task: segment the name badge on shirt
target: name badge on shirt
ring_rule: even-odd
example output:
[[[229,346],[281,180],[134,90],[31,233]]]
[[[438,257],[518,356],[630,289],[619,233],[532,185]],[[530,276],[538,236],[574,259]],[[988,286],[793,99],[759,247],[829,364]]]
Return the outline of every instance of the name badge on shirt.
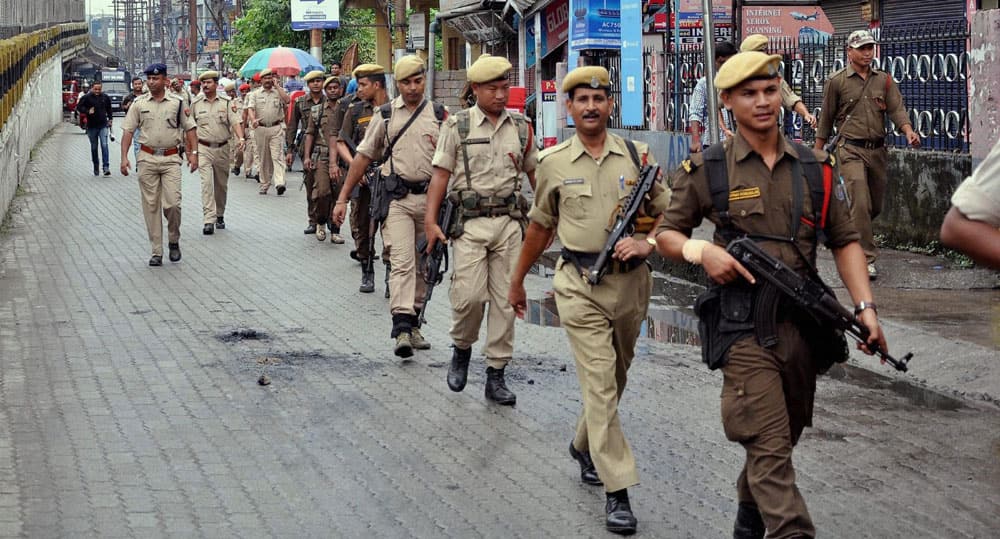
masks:
[[[729,195],[729,201],[737,201],[755,198],[759,198],[761,196],[759,187],[752,187],[754,188],[740,189],[731,191]]]
[[[570,178],[572,179],[567,179],[563,180],[563,184],[566,185],[577,185],[582,184],[586,181],[582,178]]]

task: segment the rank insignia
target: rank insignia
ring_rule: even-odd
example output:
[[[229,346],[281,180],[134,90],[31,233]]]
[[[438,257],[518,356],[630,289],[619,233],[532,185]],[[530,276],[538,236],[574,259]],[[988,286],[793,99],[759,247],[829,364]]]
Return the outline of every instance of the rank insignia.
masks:
[[[693,172],[694,168],[690,160],[684,160],[681,164],[681,165],[688,174],[690,174]]]
[[[729,201],[736,201],[757,198],[761,196],[759,187],[753,187],[751,188],[734,190],[729,193]]]

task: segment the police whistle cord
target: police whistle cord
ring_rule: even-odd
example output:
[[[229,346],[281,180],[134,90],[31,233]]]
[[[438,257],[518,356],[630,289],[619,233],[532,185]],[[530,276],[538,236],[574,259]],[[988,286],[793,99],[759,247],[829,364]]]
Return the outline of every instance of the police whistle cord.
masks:
[[[426,321],[424,314],[430,301],[435,287],[443,281],[443,275],[448,271],[449,263],[446,241],[437,241],[429,254],[425,254],[429,240],[422,238],[417,244],[417,255],[425,257],[425,263],[422,269],[426,286],[426,290],[423,305],[425,306],[420,310],[419,321],[421,327]],[[439,211],[437,222],[442,231],[447,234],[452,225],[452,220],[455,214],[453,202],[446,198],[443,202]]]
[[[609,264],[613,257],[615,246],[619,241],[634,232],[634,222],[646,197],[661,174],[659,165],[646,165],[641,168],[639,180],[629,193],[616,218],[604,247],[591,267],[582,270],[583,277],[590,285],[597,285],[607,272]]]
[[[904,372],[908,371],[908,362],[914,357],[912,352],[898,359],[881,349],[877,343],[868,343],[870,332],[860,319],[840,304],[833,292],[818,278],[807,278],[800,275],[781,261],[768,254],[751,238],[743,237],[730,242],[726,249],[729,253],[758,279],[762,280],[775,288],[812,316],[822,325],[842,331],[850,335],[855,341],[866,344],[871,351],[900,371]]]

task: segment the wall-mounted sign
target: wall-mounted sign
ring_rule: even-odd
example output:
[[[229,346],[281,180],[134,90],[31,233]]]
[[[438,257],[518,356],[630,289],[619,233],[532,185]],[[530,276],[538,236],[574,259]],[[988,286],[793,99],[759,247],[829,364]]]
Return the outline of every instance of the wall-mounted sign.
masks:
[[[541,18],[541,54],[543,58],[558,47],[567,41],[569,32],[569,0],[557,0],[534,15]],[[526,49],[526,67],[532,67],[536,61],[535,40],[535,26],[533,18],[526,23],[527,34],[525,39]]]
[[[594,49],[620,49],[621,42],[620,0],[572,0],[570,6],[571,17],[570,45],[573,50]]]
[[[824,40],[834,33],[833,26],[820,6],[755,6],[742,8],[742,35],[762,34],[772,38],[787,38],[797,42],[801,39],[811,41]]]
[[[291,25],[293,30],[299,31],[317,28],[324,29],[332,29],[339,28],[339,0],[291,0]]]

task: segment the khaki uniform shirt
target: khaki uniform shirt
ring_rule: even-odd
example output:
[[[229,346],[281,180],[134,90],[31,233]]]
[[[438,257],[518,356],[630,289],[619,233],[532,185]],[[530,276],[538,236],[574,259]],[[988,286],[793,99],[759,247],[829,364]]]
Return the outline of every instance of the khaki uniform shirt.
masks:
[[[499,117],[496,126],[491,123],[484,112],[476,105],[468,109],[469,119],[469,139],[487,139],[488,143],[466,145],[471,173],[465,169],[461,140],[455,115],[451,115],[442,126],[436,151],[432,162],[433,166],[445,169],[452,173],[449,192],[467,190],[469,184],[481,196],[507,197],[520,185],[521,173],[534,171],[537,165],[537,150],[530,136],[526,148],[522,149],[517,127],[512,117],[505,110]]]
[[[283,122],[285,117],[285,108],[277,89],[272,88],[269,92],[262,87],[249,93],[246,105],[248,109],[253,109],[262,126],[267,127]]]
[[[335,113],[332,119],[333,134],[337,140],[340,140],[340,132],[344,122],[344,117],[348,109],[352,103],[360,99],[356,97],[356,94],[348,94],[338,99],[334,110]]]
[[[868,79],[864,79],[850,65],[832,74],[825,86],[823,102],[817,130],[817,138],[830,139],[834,125],[838,126],[838,132],[843,138],[868,141],[883,140],[886,134],[885,123],[886,113],[898,129],[911,123],[898,87],[888,73],[871,69]]]
[[[184,142],[184,133],[188,130],[197,128],[196,122],[184,111],[185,106],[182,98],[176,94],[166,91],[162,100],[158,101],[148,94],[136,98],[131,105],[123,123],[122,130],[134,132],[137,128],[141,130],[137,143],[156,149],[176,148]],[[140,157],[147,152],[139,152]]]
[[[189,107],[191,103],[191,96],[189,92],[186,88],[182,88],[179,92],[175,92],[175,91],[171,89],[167,89],[166,92],[170,93],[177,96],[181,98],[184,103],[185,107]]]
[[[314,105],[325,103],[326,99],[322,93],[319,101],[313,101],[310,92],[305,95],[297,98],[292,109],[291,121],[286,132],[286,145],[291,148],[294,143],[300,125],[305,133],[308,125],[310,110]],[[301,143],[304,145],[304,135]],[[303,151],[300,147],[299,151]]]
[[[780,87],[780,91],[782,100],[782,104],[785,109],[790,112],[794,111],[794,106],[803,99],[793,92],[785,80],[782,77]]]
[[[435,116],[433,102],[427,102],[417,119],[411,124],[393,146],[391,159],[383,163],[381,171],[384,176],[394,171],[405,180],[416,182],[430,180],[433,171],[431,161],[434,155],[441,124]],[[358,147],[358,152],[373,160],[380,160],[391,141],[395,140],[400,130],[411,118],[412,113],[406,106],[402,97],[397,97],[390,103],[392,112],[388,122],[382,119],[380,110],[376,112],[362,142]]]
[[[537,190],[529,216],[531,220],[548,229],[555,228],[560,241],[565,248],[578,252],[597,253],[602,250],[608,238],[609,223],[639,178],[639,172],[623,139],[608,132],[602,155],[596,159],[589,154],[577,136],[544,151],[538,160],[536,179]],[[663,212],[670,199],[670,192],[659,180],[652,188],[643,207],[646,216],[656,216]],[[641,163],[655,164],[655,160],[644,143],[635,142]]]
[[[998,141],[980,165],[969,178],[963,181],[952,197],[951,202],[960,212],[970,219],[984,222],[996,228],[1000,228],[1000,141]]]
[[[726,163],[730,185],[729,210],[733,224],[742,231],[790,238],[793,199],[791,162],[799,159],[796,150],[786,138],[781,138],[782,152],[773,170],[769,169],[759,154],[753,151],[741,133],[737,131],[734,138],[725,142]],[[675,230],[687,235],[706,218],[716,225],[715,244],[725,247],[726,243],[719,233],[721,222],[712,202],[702,154],[692,154],[689,166],[690,172],[683,165],[671,177],[672,196],[659,230]],[[836,190],[831,195],[827,218],[827,246],[839,247],[860,239],[842,192]],[[765,250],[793,268],[803,272],[806,268],[793,246],[787,243],[769,241],[762,244]],[[800,223],[796,237],[798,248],[815,264],[815,229]],[[802,184],[802,216],[812,219],[813,213],[808,184],[803,176],[800,180]],[[814,150],[816,157],[822,162],[829,158],[825,152]]]
[[[339,135],[338,140],[350,141],[356,147],[363,139],[367,128],[373,118],[374,107],[370,102],[363,100],[359,100],[351,104],[344,114],[343,121]]]
[[[234,110],[231,99],[225,95],[217,94],[215,100],[209,101],[204,94],[199,94],[191,103],[191,114],[197,125],[197,136],[199,140],[214,143],[226,142],[230,138],[233,127],[239,123],[241,118]]]

